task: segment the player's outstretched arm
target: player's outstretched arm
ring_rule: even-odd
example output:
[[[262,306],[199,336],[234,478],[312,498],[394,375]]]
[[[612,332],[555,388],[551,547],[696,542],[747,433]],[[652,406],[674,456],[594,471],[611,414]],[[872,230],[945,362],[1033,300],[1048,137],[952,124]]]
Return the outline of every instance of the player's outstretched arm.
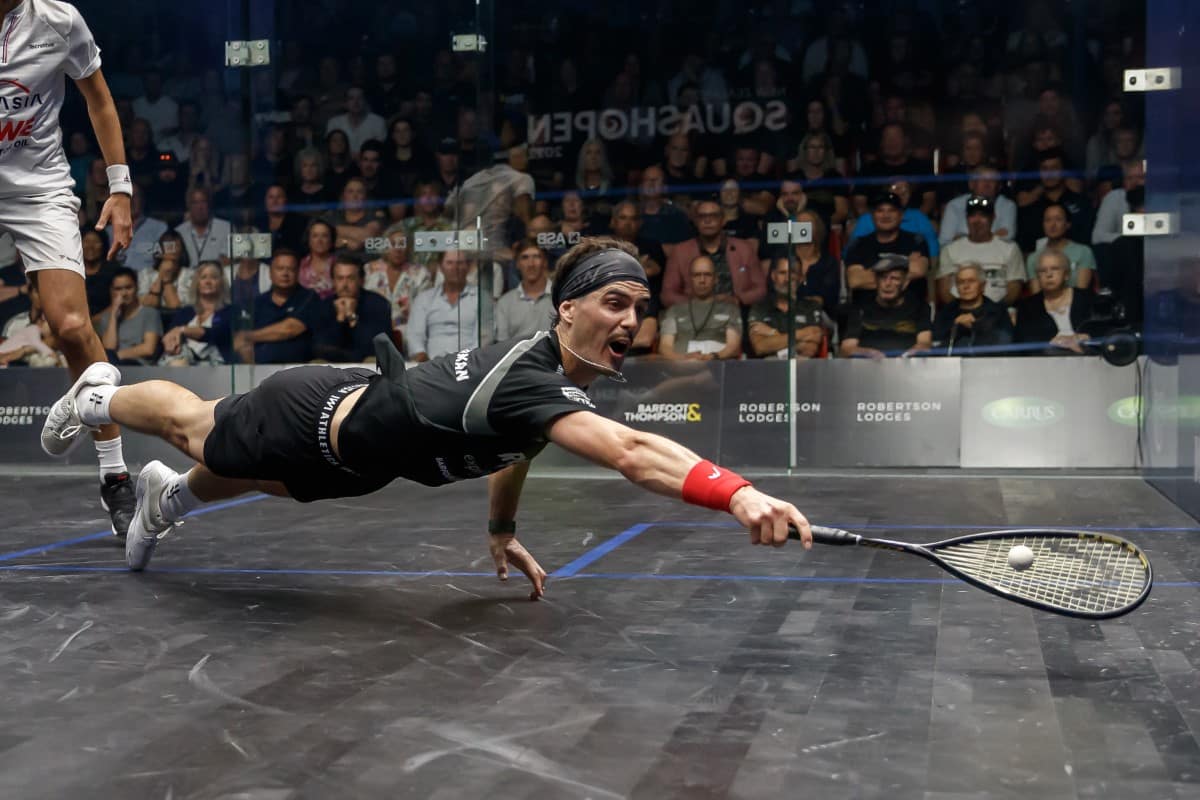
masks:
[[[789,523],[800,530],[805,548],[811,547],[811,531],[808,521],[793,505],[759,492],[747,481],[736,474],[702,459],[690,450],[664,437],[634,429],[590,412],[582,411],[557,418],[547,429],[549,439],[569,451],[600,465],[616,470],[632,482],[650,491],[690,503],[731,513],[749,531],[752,543],[781,545],[787,542]]]
[[[132,186],[123,143],[120,123],[113,99],[101,70],[97,70],[90,75],[75,82],[85,99],[90,119],[107,166],[110,194],[103,207],[95,229],[102,230],[111,222],[113,226],[113,238],[107,258],[112,260],[120,250],[129,246],[132,235],[131,200]]]

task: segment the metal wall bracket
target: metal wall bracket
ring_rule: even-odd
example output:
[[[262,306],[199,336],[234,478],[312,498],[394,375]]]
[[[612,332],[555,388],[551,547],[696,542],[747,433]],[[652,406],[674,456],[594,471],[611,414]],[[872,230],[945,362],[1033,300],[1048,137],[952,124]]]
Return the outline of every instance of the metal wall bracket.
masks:
[[[478,52],[482,53],[486,51],[487,41],[484,36],[475,34],[461,34],[452,36],[452,52]]]
[[[1130,69],[1124,71],[1124,92],[1141,92],[1175,90],[1181,88],[1181,69],[1176,67],[1168,68]]]
[[[230,237],[230,254],[232,259],[252,258],[258,260],[265,260],[270,259],[272,252],[272,238],[270,233],[258,233],[254,234],[235,234]]]
[[[1170,235],[1178,232],[1179,228],[1175,215],[1168,213],[1127,213],[1122,216],[1121,234],[1127,236],[1147,236]]]
[[[768,244],[777,245],[812,243],[812,223],[789,220],[785,222],[768,223],[767,228],[767,238]]]
[[[475,229],[454,231],[418,231],[414,233],[412,242],[413,252],[423,253],[434,252],[461,251],[474,252],[482,250],[486,239]]]
[[[239,68],[270,65],[270,49],[269,40],[257,40],[244,41],[234,40],[225,42],[225,63],[227,67]]]

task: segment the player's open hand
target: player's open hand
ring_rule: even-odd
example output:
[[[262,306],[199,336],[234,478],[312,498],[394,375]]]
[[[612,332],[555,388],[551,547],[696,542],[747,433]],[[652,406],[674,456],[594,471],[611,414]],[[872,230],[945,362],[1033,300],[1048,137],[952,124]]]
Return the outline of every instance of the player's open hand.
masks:
[[[739,522],[749,530],[751,543],[781,546],[788,542],[789,524],[794,526],[801,532],[804,549],[810,549],[812,544],[811,529],[807,520],[793,505],[764,494],[747,485],[733,494],[730,504],[730,511]]]
[[[132,225],[130,196],[122,193],[112,193],[104,203],[96,228],[97,231],[103,231],[111,221],[113,228],[112,242],[107,257],[108,261],[114,259],[119,251],[125,249],[130,245],[132,236]]]
[[[529,600],[536,600],[544,595],[547,574],[532,555],[521,544],[513,534],[488,534],[490,551],[494,561],[499,579],[503,581],[507,581],[509,565],[514,566],[526,575],[533,587]]]

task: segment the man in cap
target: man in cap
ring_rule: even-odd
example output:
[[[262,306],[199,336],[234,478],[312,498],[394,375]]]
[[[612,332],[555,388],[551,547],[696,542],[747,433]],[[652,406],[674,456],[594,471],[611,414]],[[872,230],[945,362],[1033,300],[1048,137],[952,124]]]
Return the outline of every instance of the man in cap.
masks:
[[[907,265],[907,292],[915,299],[926,300],[928,292],[927,275],[929,268],[929,249],[927,240],[921,235],[902,230],[900,226],[904,207],[902,199],[894,192],[884,192],[874,200],[872,216],[874,230],[869,234],[853,241],[845,256],[847,285],[851,291],[851,301],[860,305],[872,301],[877,287],[876,274],[872,267],[883,259],[894,256],[903,259]]]
[[[1016,244],[997,237],[993,231],[995,212],[992,199],[982,195],[973,195],[967,200],[965,209],[968,233],[967,237],[957,239],[941,251],[936,278],[937,297],[940,305],[948,304],[957,293],[954,277],[959,267],[968,263],[977,265],[982,269],[985,282],[985,296],[1006,307],[1011,306],[1019,298],[1025,282],[1025,270],[1021,252]]]
[[[872,266],[877,286],[874,297],[867,301],[853,303],[842,338],[840,354],[844,357],[864,357],[876,359],[899,355],[907,356],[930,349],[932,341],[929,306],[924,300],[915,299],[904,290],[909,270],[908,258],[889,254]]]

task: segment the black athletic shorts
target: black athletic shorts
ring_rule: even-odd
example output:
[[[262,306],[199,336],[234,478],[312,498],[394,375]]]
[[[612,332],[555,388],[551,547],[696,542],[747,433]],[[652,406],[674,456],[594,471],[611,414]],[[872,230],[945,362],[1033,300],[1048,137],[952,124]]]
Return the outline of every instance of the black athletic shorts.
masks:
[[[326,366],[302,366],[279,371],[248,393],[223,398],[216,406],[214,426],[204,444],[205,463],[215,474],[225,477],[283,482],[294,499],[302,502],[368,494],[387,484],[391,480],[357,474],[340,463],[332,451],[328,429],[338,406],[349,394],[367,384],[374,371],[358,368],[344,369]]]

